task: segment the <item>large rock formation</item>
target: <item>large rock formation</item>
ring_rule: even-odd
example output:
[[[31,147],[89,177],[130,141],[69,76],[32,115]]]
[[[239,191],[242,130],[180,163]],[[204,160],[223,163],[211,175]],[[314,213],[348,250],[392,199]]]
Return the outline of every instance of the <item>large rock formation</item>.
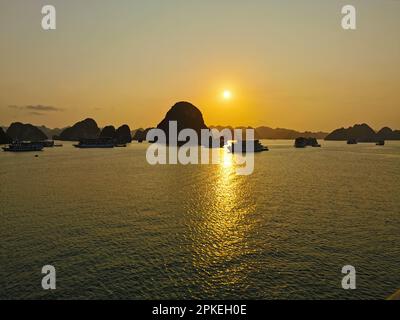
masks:
[[[146,141],[147,137],[147,133],[152,129],[155,129],[153,128],[149,128],[145,129],[142,128],[135,130],[132,140],[135,141],[140,141],[138,142]]]
[[[100,134],[100,130],[95,120],[89,118],[77,123],[71,127],[67,128],[63,130],[59,137],[60,140],[69,141],[77,141],[83,139],[93,139],[98,138],[99,134]]]
[[[25,141],[40,141],[47,140],[47,136],[39,129],[31,124],[25,124],[18,122],[16,122],[11,124],[6,133],[12,140]]]
[[[100,134],[100,138],[108,138],[112,139],[116,142],[114,143],[123,144],[130,143],[132,140],[131,133],[130,129],[128,125],[123,125],[121,126],[116,130],[114,126],[111,125],[109,126],[104,127]]]
[[[306,137],[299,137],[295,139],[295,147],[298,148],[304,148],[309,146],[314,147],[321,147],[316,138],[312,137],[304,138]]]
[[[356,125],[352,127],[346,128],[348,129],[343,128],[335,130],[326,137],[325,140],[338,141],[342,141],[355,140],[359,142],[376,142],[378,139],[376,132],[372,128],[366,124],[362,124],[360,125]]]
[[[11,143],[12,139],[3,131],[3,128],[0,128],[0,144],[4,144]]]
[[[132,141],[131,131],[128,125],[122,125],[117,129],[115,134],[115,138],[118,143],[131,143]]]
[[[54,136],[59,136],[63,130],[64,129],[56,128],[52,129],[42,125],[37,127],[46,135],[48,139],[53,139]]]
[[[100,138],[107,138],[114,139],[116,134],[116,130],[114,126],[110,125],[103,128],[100,134]]]
[[[145,139],[142,139],[143,135],[143,133],[144,129],[142,128],[138,128],[140,129],[136,129],[131,132],[132,138],[133,141],[137,141],[142,140],[142,141]]]
[[[158,124],[157,128],[164,131],[168,142],[169,128],[169,121],[176,121],[178,134],[181,130],[186,129],[192,129],[197,132],[199,138],[200,140],[200,135],[201,129],[208,129],[204,121],[201,111],[195,106],[188,102],[178,102],[170,109],[163,120]]]
[[[146,136],[144,132],[144,130],[145,129],[141,128],[136,130],[135,131],[133,135],[133,141],[139,141],[141,142],[146,140]]]
[[[257,127],[256,130],[256,136],[260,139],[295,139],[300,136],[312,137],[313,138],[320,139],[324,139],[328,134],[329,133],[321,132],[300,132],[295,130],[282,128],[278,128],[274,129],[269,127],[262,126],[264,127]]]

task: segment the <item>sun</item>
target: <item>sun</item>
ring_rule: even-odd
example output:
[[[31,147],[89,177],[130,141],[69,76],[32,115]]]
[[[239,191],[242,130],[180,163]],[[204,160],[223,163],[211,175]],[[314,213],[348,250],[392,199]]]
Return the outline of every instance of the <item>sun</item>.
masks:
[[[223,99],[226,100],[231,100],[233,95],[232,96],[232,92],[229,90],[224,90],[222,94]]]

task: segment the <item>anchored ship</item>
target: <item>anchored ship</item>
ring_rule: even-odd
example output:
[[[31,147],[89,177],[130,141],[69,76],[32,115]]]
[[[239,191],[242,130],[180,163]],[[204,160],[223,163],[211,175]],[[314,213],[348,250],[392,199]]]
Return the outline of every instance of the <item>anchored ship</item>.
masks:
[[[43,144],[34,142],[19,142],[15,141],[7,146],[2,148],[5,152],[25,152],[42,151],[44,147]]]
[[[80,140],[78,144],[74,144],[74,147],[83,149],[92,148],[114,148],[115,145],[113,140],[112,139],[104,138],[100,138],[98,139],[84,139]]]

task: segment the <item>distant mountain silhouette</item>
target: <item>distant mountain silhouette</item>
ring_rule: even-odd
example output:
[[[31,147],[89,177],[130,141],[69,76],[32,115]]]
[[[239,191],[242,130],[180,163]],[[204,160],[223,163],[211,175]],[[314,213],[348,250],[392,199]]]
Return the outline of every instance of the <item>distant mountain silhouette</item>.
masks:
[[[145,141],[148,131],[154,128],[130,130],[129,125],[123,125],[117,129],[113,126],[106,126],[101,131],[95,120],[89,118],[75,124],[71,127],[63,129],[56,128],[52,129],[42,126],[37,127],[30,124],[24,124],[17,122],[11,124],[9,128],[3,126],[3,133],[6,132],[11,139],[30,140],[44,140],[53,138],[57,140],[76,141],[83,139],[94,139],[100,137],[108,137],[113,138],[119,143],[129,143],[133,140],[138,141]],[[220,130],[227,129],[232,131],[235,129],[241,129],[243,138],[246,138],[245,133],[245,129],[255,129],[254,139],[287,139],[291,140],[301,137],[305,137],[337,141],[345,141],[354,140],[360,142],[373,142],[389,140],[400,140],[400,130],[393,130],[389,127],[385,127],[376,132],[368,125],[364,123],[355,125],[353,127],[337,129],[330,133],[322,132],[300,132],[292,129],[278,128],[274,129],[266,126],[262,126],[255,128],[251,127],[213,126],[208,127]],[[169,110],[165,117],[159,124],[157,128],[164,130],[168,139],[169,121],[176,121],[178,125],[178,132],[186,128],[190,128],[199,133],[201,129],[206,129],[208,128],[204,121],[201,111],[191,103],[187,102],[178,102]],[[2,134],[3,142],[6,138]]]
[[[63,130],[58,138],[59,140],[68,141],[78,141],[82,139],[91,139],[98,138],[99,134],[100,134],[100,130],[95,120],[91,119],[92,118],[88,118],[84,120],[75,124],[71,127],[69,127]]]
[[[381,129],[377,134],[369,125],[365,124],[357,124],[352,127],[336,129],[325,138],[325,140],[338,141],[345,141],[354,140],[360,142],[376,142],[382,140],[400,140],[400,133],[398,130],[394,131],[387,127]]]
[[[266,126],[260,126],[262,127],[253,128],[255,131],[255,139],[272,139],[270,140],[279,139],[291,139],[289,140],[295,139],[301,136],[306,136],[311,138],[324,139],[328,133],[322,132],[301,132],[294,130],[289,129],[279,128],[274,129]],[[210,128],[214,128],[219,130],[228,129],[232,131],[235,129],[250,129],[253,127],[239,127],[223,126],[217,125],[219,126],[210,126]]]
[[[53,139],[54,136],[59,136],[64,129],[56,128],[52,129],[42,125],[43,126],[37,126],[47,137],[49,139]]]
[[[0,128],[0,144],[4,144],[11,143],[12,141],[12,139],[4,132],[3,128]]]
[[[165,117],[159,124],[157,128],[162,130],[166,133],[167,141],[168,143],[169,125],[169,121],[176,121],[177,125],[178,135],[181,130],[186,129],[192,129],[197,132],[198,136],[200,136],[201,129],[208,129],[204,121],[201,111],[196,107],[192,104],[188,102],[178,102],[168,111]]]
[[[256,131],[255,128],[251,127],[239,126],[241,127],[224,126],[218,125],[216,126],[212,126],[208,127],[211,129],[215,129],[221,132],[224,130],[228,130],[231,132],[232,136],[232,138],[240,139],[262,139]],[[248,137],[245,131],[249,129],[251,129],[255,130],[254,135],[254,137]],[[236,131],[241,131],[241,136],[234,136]]]
[[[25,124],[18,122],[16,122],[11,124],[6,133],[12,140],[27,141],[40,141],[47,140],[47,136],[38,128],[34,126],[31,124]]]
[[[300,136],[306,136],[312,138],[320,139],[324,139],[328,133],[324,132],[309,132],[311,131],[300,132],[295,130],[282,128],[278,128],[274,129],[267,127],[261,126],[263,127],[258,127],[256,128],[256,132],[260,139],[295,139],[299,137]]]

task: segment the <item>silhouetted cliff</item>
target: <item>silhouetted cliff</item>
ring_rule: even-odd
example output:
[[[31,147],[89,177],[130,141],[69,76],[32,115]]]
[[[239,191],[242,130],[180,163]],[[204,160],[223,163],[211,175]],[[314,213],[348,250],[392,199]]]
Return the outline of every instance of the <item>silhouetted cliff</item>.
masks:
[[[18,122],[16,122],[11,124],[6,133],[12,140],[27,141],[40,141],[47,140],[47,136],[39,129],[31,124],[25,124]]]
[[[3,130],[3,128],[0,128],[0,144],[4,144],[11,143],[12,141],[12,140]]]
[[[147,133],[154,128],[149,128],[145,129],[141,128],[139,129],[137,129],[134,134],[132,140],[137,141],[146,141],[147,135]]]
[[[177,123],[178,135],[181,130],[186,129],[192,129],[197,132],[200,138],[201,129],[208,129],[204,121],[201,111],[195,106],[188,102],[178,102],[170,109],[163,120],[158,124],[157,128],[162,130],[166,133],[167,141],[168,143],[169,125],[169,121],[176,121]]]
[[[378,141],[379,140],[400,140],[400,131],[398,130],[392,130],[391,128],[385,127],[384,126],[377,134]]]
[[[116,130],[115,137],[118,143],[131,143],[132,141],[131,131],[128,125],[122,125]]]
[[[67,128],[60,134],[59,139],[66,141],[77,141],[83,139],[93,139],[98,137],[100,133],[100,130],[95,120],[89,118],[77,123],[71,127]]]
[[[303,137],[299,137],[295,139],[295,147],[298,148],[304,148],[309,146],[314,147],[321,147],[316,138],[310,137],[307,138]]]
[[[107,126],[102,129],[100,134],[100,138],[109,138],[113,139],[115,138],[116,130],[114,126],[110,125],[111,126]]]

